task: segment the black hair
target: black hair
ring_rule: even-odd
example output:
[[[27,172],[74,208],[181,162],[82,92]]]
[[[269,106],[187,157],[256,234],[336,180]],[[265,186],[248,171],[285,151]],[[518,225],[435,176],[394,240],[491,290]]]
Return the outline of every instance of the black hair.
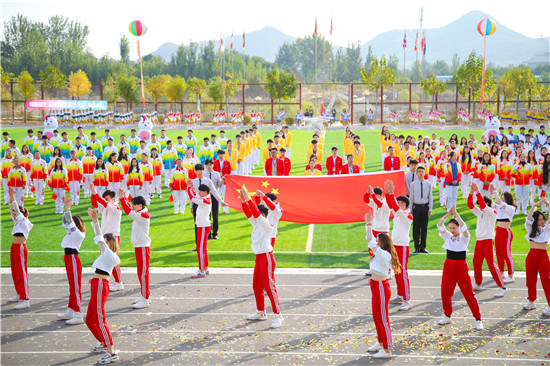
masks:
[[[502,195],[506,204],[510,205],[511,206],[515,206],[514,200],[512,194],[509,192],[504,192]]]
[[[277,200],[277,195],[273,193],[269,192],[271,193],[267,193],[265,196],[269,198],[269,199],[273,201]]]
[[[262,205],[258,205],[258,209],[263,216],[267,216],[269,212],[269,210],[266,206]]]
[[[533,213],[533,222],[529,235],[530,238],[534,238],[538,235],[540,231],[538,225],[538,221],[541,215],[542,216],[545,218],[545,215],[539,210],[538,210]]]
[[[488,196],[483,196],[483,198],[487,206],[491,207],[492,206],[492,202],[491,198],[487,197]]]
[[[167,145],[173,143],[171,142],[173,141],[169,140],[165,143],[167,143]]]
[[[373,191],[374,191],[374,193],[378,195],[382,195],[383,194],[383,190],[379,187],[375,187]]]
[[[336,147],[332,147],[331,151],[332,149],[332,151],[337,150],[339,149]]]
[[[112,163],[112,158],[118,155],[117,154],[117,153],[114,152],[110,154],[108,160],[109,163]]]
[[[398,201],[402,201],[401,202],[405,203],[406,207],[408,208],[410,204],[410,201],[408,197],[404,196],[399,196],[395,199]]]
[[[135,167],[135,172],[139,173],[140,171],[139,165],[139,161],[135,158],[131,158],[133,159],[130,162],[130,166],[127,174],[129,174],[133,172],[134,171],[133,167],[134,168],[133,164],[132,164],[135,159],[137,163]]]
[[[468,162],[466,163],[471,164],[472,162],[472,157],[470,151],[469,150],[467,156],[468,158]],[[463,153],[461,157],[461,163],[465,163],[466,159],[466,154]]]
[[[132,202],[133,205],[143,205],[141,206],[146,207],[146,202],[145,198],[141,196],[136,196],[138,197],[133,197]]]
[[[457,225],[455,226],[460,226],[458,222],[455,218],[451,218],[453,219],[449,220],[449,224],[452,224],[450,223]]]
[[[202,164],[196,164],[194,168],[195,168],[195,171],[202,170],[200,171],[204,171],[204,165]]]
[[[544,185],[548,185],[549,180],[548,179],[549,169],[549,165],[546,160],[549,154],[546,154],[544,158],[543,165],[543,173],[542,180]]]
[[[421,165],[422,166],[418,166],[416,170],[418,171],[419,170],[424,170],[425,172],[425,167]],[[409,163],[412,164],[412,162]]]
[[[90,146],[89,145],[86,149],[88,152],[88,150],[92,150],[94,149]]]
[[[268,143],[273,143],[273,140],[272,139],[268,139],[267,142]]]
[[[33,133],[33,130],[32,129],[28,129],[27,132],[28,133]]]
[[[209,141],[210,139],[208,137],[204,137],[203,141]]]
[[[210,188],[205,184],[201,184],[198,188],[199,191],[201,191],[205,192],[210,193]]]
[[[116,196],[115,192],[110,190],[106,190],[102,195],[103,198],[107,198],[105,197],[110,196],[113,200]]]
[[[213,164],[213,160],[211,159],[206,159],[204,163],[204,165]]]
[[[410,160],[409,164],[411,164],[418,165],[419,162],[415,159],[411,159],[413,160]]]

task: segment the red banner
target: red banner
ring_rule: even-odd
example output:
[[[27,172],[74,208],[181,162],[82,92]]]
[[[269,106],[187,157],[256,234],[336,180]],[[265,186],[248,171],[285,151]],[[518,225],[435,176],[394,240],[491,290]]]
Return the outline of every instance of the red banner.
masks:
[[[265,193],[272,192],[278,195],[278,201],[283,209],[282,221],[313,224],[330,224],[339,223],[362,222],[367,209],[366,205],[363,201],[363,196],[369,186],[383,188],[384,182],[388,179],[394,182],[395,188],[395,195],[404,195],[406,191],[403,171],[394,171],[353,175],[275,177],[269,176],[250,176],[230,175],[225,177],[227,186],[225,202],[232,208],[242,212],[239,190],[244,185],[248,191],[253,196],[258,189]]]

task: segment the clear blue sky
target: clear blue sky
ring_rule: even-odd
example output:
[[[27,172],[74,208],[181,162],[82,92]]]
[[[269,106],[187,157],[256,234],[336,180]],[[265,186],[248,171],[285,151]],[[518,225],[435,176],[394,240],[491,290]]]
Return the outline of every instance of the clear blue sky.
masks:
[[[323,1],[298,1],[294,0],[258,1],[245,0],[241,1],[214,0],[204,1],[172,1],[162,0],[148,1],[136,0],[132,1],[122,0],[71,1],[55,0],[32,1],[2,0],[2,19],[6,20],[19,13],[37,21],[45,21],[53,15],[61,14],[90,26],[89,47],[97,57],[108,52],[114,59],[119,57],[118,40],[123,33],[129,35],[128,26],[131,21],[137,19],[144,21],[149,30],[142,40],[142,55],[152,52],[165,42],[182,43],[211,39],[219,40],[221,32],[225,36],[258,30],[267,25],[273,26],[287,34],[297,37],[312,33],[316,16],[319,32],[328,37],[332,17],[334,21],[333,44],[344,46],[353,42],[365,43],[380,33],[394,29],[416,29],[418,25],[418,9],[424,7],[424,29],[442,27],[472,10],[479,10],[491,15],[495,20],[520,33],[533,38],[550,36],[550,0],[499,1],[484,0],[374,1]],[[136,47],[131,46],[131,59],[137,58]],[[239,42],[235,47],[241,47]]]

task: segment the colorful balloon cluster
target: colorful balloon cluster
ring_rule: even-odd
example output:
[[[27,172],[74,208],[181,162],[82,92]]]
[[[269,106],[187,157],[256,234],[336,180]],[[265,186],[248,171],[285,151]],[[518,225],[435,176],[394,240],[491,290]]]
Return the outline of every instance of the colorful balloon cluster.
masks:
[[[485,37],[485,36],[489,36],[493,34],[496,30],[496,25],[495,21],[489,18],[483,18],[478,25],[477,29],[480,34]]]
[[[132,22],[131,22],[129,26],[129,30],[131,34],[138,37],[143,35],[147,33],[147,28],[145,24],[141,21],[140,20],[136,20]]]

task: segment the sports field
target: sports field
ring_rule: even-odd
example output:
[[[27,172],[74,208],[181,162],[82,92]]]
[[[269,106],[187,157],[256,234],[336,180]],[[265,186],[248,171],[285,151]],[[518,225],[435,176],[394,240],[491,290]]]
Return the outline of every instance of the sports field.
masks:
[[[368,256],[363,223],[326,225],[309,225],[280,222],[276,248],[277,267],[342,268],[368,268]],[[193,220],[189,208],[184,215],[173,215],[173,205],[167,200],[170,194],[167,188],[161,199],[154,198],[149,208],[151,212],[151,266],[186,267],[197,265],[196,253],[192,251],[194,245]],[[25,203],[30,212],[30,218],[34,225],[27,244],[29,252],[28,266],[63,267],[63,253],[60,244],[65,232],[61,225],[61,215],[55,215],[54,202],[50,198],[52,192],[46,189],[46,200],[43,206],[34,206],[34,199],[27,199]],[[254,267],[254,256],[250,249],[250,224],[242,213],[231,210],[228,215],[220,214],[219,240],[211,240],[208,246],[211,267]],[[439,206],[437,189],[434,193],[434,210],[430,220],[427,247],[431,254],[411,255],[409,267],[413,269],[441,269],[445,258],[441,239],[437,236],[436,223],[445,214],[445,209]],[[379,130],[355,129],[366,149],[365,172],[373,172],[382,169],[379,148]],[[292,175],[301,175],[305,168],[306,154],[313,132],[292,129]],[[524,270],[528,247],[523,226],[524,216],[520,215],[515,218],[512,227],[514,238],[512,249],[516,270]],[[120,253],[122,266],[135,266],[135,259],[130,241],[131,220],[123,215],[122,223]],[[12,226],[7,206],[1,206],[2,227],[1,232],[2,267],[9,266],[9,256]],[[431,136],[433,132],[448,139],[452,133],[457,133],[459,137],[474,132],[479,137],[483,130],[396,130],[391,131],[417,137],[420,133]],[[323,157],[328,157],[332,146],[337,146],[342,153],[344,130],[326,131]],[[88,234],[81,249],[80,256],[84,267],[89,267],[97,255],[97,247],[92,240],[92,235]],[[466,200],[459,198],[458,210],[474,235],[475,229],[475,216],[466,208]],[[73,214],[86,216],[88,233],[92,232],[86,212],[90,202],[81,198],[81,204],[73,209]],[[15,139],[19,147],[26,133],[26,128],[7,128],[11,138]],[[210,136],[215,130],[195,130],[195,136],[199,142],[206,136]],[[273,130],[266,127],[261,131],[263,147],[268,138],[273,137]],[[167,136],[174,140],[179,135],[186,136],[186,130],[167,130]],[[119,134],[129,134],[129,129],[115,130],[110,131],[117,143]],[[236,130],[226,129],[228,138],[234,138]],[[262,175],[262,167],[257,166],[253,174]],[[306,252],[308,237],[311,242],[311,252]],[[68,131],[71,139],[77,130],[59,129]],[[95,130],[100,138],[104,135],[103,130]],[[470,266],[473,255],[468,255]],[[86,129],[85,133],[89,136],[91,129]],[[161,129],[154,129],[158,135]],[[470,247],[473,252],[473,238]]]

